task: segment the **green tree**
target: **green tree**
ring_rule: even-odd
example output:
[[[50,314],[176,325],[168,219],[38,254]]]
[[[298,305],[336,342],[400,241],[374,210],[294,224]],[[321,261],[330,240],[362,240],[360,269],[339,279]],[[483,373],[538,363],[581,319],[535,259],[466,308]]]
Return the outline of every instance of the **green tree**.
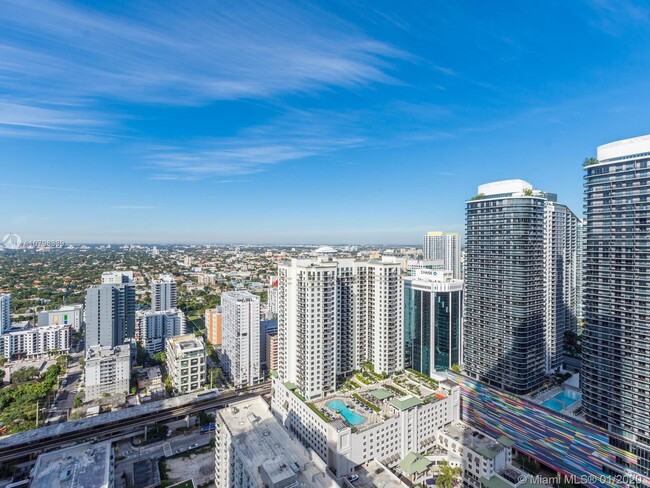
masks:
[[[11,379],[12,383],[23,383],[32,379],[39,375],[39,370],[35,367],[24,367],[14,371],[11,375]]]
[[[596,164],[599,162],[596,158],[592,157],[588,157],[584,159],[583,163],[583,167],[586,167],[591,165]]]
[[[460,373],[461,372],[460,368],[458,364],[453,364],[451,370],[456,373]]]
[[[79,392],[75,397],[74,399],[73,406],[74,408],[78,408],[82,406],[84,402],[84,394],[83,392]]]
[[[6,358],[5,358],[2,356],[0,356],[0,366],[4,366],[4,365],[6,362]]]
[[[5,370],[0,370],[0,386],[3,382],[4,378],[6,374]]]
[[[461,468],[457,466],[455,467],[450,466],[445,460],[439,467],[439,473],[436,479],[436,486],[443,488],[454,488],[454,482],[462,473]]]

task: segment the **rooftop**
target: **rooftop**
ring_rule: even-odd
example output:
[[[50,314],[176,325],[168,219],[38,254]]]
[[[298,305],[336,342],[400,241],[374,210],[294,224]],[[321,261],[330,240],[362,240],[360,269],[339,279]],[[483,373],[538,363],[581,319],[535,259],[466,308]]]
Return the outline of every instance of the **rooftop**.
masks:
[[[423,473],[434,463],[422,455],[414,452],[409,452],[405,457],[400,463],[400,467],[406,474],[411,475],[417,473]]]
[[[509,438],[504,436],[498,441],[471,427],[463,422],[451,422],[444,426],[443,432],[450,438],[458,442],[466,448],[470,449],[488,459],[493,459],[506,447],[510,447],[515,443]]]
[[[33,470],[33,477],[32,488],[101,488],[112,486],[112,446],[110,440],[96,444],[86,443],[40,455]]]
[[[288,433],[276,420],[271,413],[268,406],[260,396],[230,404],[228,408],[218,411],[218,415],[222,418],[233,438],[233,446],[240,454],[241,461],[247,465],[249,473],[256,475],[258,486],[263,486],[269,482],[281,484],[287,481],[296,482],[303,487],[332,487],[337,486],[334,480],[312,460],[316,455],[308,451],[298,442],[290,437]]]
[[[621,158],[634,155],[650,153],[650,135],[646,135],[638,137],[631,138],[612,142],[604,145],[598,146],[597,151],[597,158],[599,162],[603,162],[609,160]]]
[[[113,348],[106,346],[100,346],[98,345],[89,347],[86,353],[86,360],[107,358],[118,357],[130,356],[130,346],[128,345],[117,346]]]

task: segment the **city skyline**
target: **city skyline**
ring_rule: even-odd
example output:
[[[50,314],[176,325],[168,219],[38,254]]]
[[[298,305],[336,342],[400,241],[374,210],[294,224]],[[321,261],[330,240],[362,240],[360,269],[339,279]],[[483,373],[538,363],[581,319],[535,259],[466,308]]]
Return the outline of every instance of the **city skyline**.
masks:
[[[426,230],[464,231],[463,205],[478,184],[520,177],[541,188],[552,188],[577,215],[582,215],[582,162],[598,145],[646,133],[643,108],[647,103],[647,10],[631,3],[583,2],[564,5],[524,6],[506,1],[488,15],[484,6],[470,3],[392,8],[339,4],[302,6],[241,4],[208,8],[202,4],[162,11],[142,5],[94,6],[54,2],[31,5],[9,2],[0,14],[4,63],[1,68],[0,133],[4,151],[0,204],[8,210],[0,234],[14,232],[26,239],[56,239],[77,243],[167,242],[172,243],[418,243]],[[350,206],[364,216],[362,226]],[[172,231],[158,223],[173,222]]]

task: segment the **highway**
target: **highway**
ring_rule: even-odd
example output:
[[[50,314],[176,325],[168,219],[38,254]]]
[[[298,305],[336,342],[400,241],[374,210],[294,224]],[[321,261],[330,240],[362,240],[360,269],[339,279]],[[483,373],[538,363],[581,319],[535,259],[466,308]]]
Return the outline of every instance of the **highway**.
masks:
[[[50,450],[85,441],[105,440],[115,436],[136,432],[145,427],[188,415],[211,409],[222,408],[233,401],[270,393],[271,384],[267,382],[241,389],[236,392],[229,392],[206,398],[198,399],[189,405],[146,412],[145,407],[132,407],[126,410],[135,415],[132,417],[108,422],[111,414],[105,414],[92,418],[93,423],[85,427],[83,421],[76,427],[66,432],[60,432],[55,435],[45,434],[47,427],[30,431],[31,438],[19,443],[13,442],[9,444],[1,442],[15,436],[0,439],[0,464],[25,458]],[[101,419],[105,415],[107,422],[97,425],[97,421]],[[139,408],[145,413],[137,416]],[[44,433],[43,437],[38,438],[39,431]]]

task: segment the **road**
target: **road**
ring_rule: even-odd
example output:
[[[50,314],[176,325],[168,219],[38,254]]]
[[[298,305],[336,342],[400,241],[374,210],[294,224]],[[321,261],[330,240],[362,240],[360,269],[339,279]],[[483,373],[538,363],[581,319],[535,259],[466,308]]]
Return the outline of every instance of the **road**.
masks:
[[[63,421],[67,420],[67,416],[73,407],[75,397],[78,389],[81,383],[83,373],[78,361],[81,356],[73,353],[72,358],[68,365],[66,373],[59,384],[62,385],[65,378],[66,386],[60,386],[52,406],[47,413],[45,424],[52,423],[61,417]]]
[[[102,423],[102,415],[82,421],[76,421],[78,426],[72,431],[63,431],[54,436],[37,438],[31,437],[39,433],[35,430],[25,433],[31,440],[18,442],[8,441],[9,445],[0,448],[0,463],[26,458],[29,456],[83,441],[109,439],[116,436],[140,432],[146,426],[168,421],[203,411],[227,406],[231,402],[269,393],[271,388],[269,382],[242,389],[238,392],[229,392],[223,393],[218,396],[199,400],[192,404],[167,409],[148,413],[144,415],[138,413],[141,407],[134,407],[126,410],[133,412],[133,416],[110,422]],[[95,425],[91,428],[82,426],[91,421]],[[17,439],[13,436],[8,439]]]

